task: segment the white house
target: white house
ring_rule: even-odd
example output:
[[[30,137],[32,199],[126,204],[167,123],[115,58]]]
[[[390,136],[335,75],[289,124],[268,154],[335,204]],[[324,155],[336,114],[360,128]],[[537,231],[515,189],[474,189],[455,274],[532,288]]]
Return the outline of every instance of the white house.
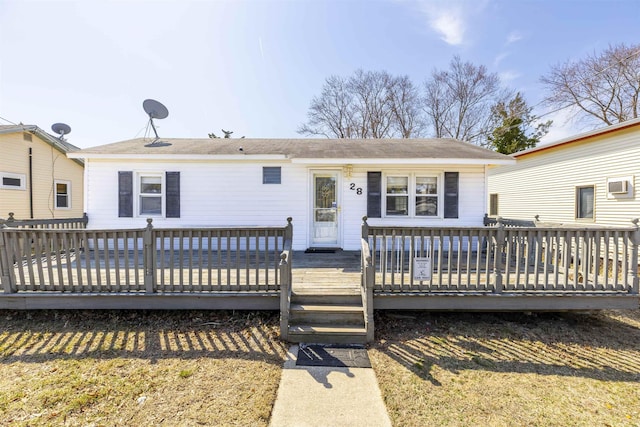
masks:
[[[140,228],[146,225],[146,218],[153,218],[154,227],[252,226],[284,226],[287,217],[292,217],[294,224],[294,250],[316,247],[330,247],[351,250],[359,249],[361,217],[368,215],[370,225],[443,226],[481,226],[487,203],[487,173],[489,165],[512,165],[513,158],[470,144],[450,139],[333,140],[329,139],[164,139],[154,143],[146,139],[135,139],[72,152],[69,157],[85,160],[85,209],[89,218],[89,228]]]
[[[614,226],[631,226],[630,219],[640,217],[640,200],[636,190],[635,177],[640,174],[640,118],[588,132],[513,154],[516,160],[515,164],[491,167],[489,171],[489,215],[508,218],[532,220],[538,214],[541,221],[570,224],[592,224]]]

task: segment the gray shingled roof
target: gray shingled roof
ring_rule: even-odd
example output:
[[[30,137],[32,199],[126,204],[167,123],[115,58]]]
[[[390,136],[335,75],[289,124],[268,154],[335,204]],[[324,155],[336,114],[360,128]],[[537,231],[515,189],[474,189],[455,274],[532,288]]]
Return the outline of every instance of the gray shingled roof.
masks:
[[[173,139],[161,138],[162,143],[155,146],[149,146],[151,140],[140,138],[79,150],[79,155],[89,157],[93,154],[98,155],[216,155],[282,155],[289,158],[312,159],[398,159],[433,158],[499,160],[512,160],[512,158],[475,145],[451,139],[242,139]]]

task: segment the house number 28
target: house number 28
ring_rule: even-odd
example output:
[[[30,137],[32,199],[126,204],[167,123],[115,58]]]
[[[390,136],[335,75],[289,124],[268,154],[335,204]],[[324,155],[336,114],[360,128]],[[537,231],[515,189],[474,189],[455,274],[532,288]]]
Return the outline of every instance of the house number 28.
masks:
[[[350,190],[355,191],[357,195],[362,195],[363,193],[363,191],[361,187],[357,187],[356,189],[356,184],[354,183],[350,183],[350,187],[349,185]]]

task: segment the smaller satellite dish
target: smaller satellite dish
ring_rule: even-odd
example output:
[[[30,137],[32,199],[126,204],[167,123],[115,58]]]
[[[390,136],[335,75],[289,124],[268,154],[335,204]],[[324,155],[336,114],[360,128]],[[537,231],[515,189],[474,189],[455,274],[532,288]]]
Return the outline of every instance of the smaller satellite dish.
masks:
[[[64,123],[56,123],[51,126],[52,130],[62,138],[64,135],[68,134],[72,131],[71,130],[70,126]]]
[[[144,111],[148,114],[151,119],[163,119],[167,117],[169,113],[167,108],[161,103],[155,100],[151,99],[146,99],[143,103],[143,107]]]

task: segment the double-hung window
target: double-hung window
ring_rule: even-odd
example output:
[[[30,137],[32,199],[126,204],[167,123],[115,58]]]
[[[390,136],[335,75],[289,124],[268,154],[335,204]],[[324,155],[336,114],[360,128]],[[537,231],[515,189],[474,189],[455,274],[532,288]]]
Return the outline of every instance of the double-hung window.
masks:
[[[71,183],[68,181],[57,180],[54,182],[55,190],[55,209],[67,209],[71,208]]]
[[[405,216],[409,215],[409,178],[406,176],[387,176],[386,183],[386,215],[396,215]]]
[[[162,215],[162,202],[163,194],[162,189],[163,187],[161,175],[140,175],[139,180],[139,215]]]
[[[438,194],[437,177],[416,176],[415,181],[416,182],[415,189],[416,198],[415,199],[415,216],[438,216]]]
[[[385,212],[387,216],[424,217],[437,217],[439,214],[439,181],[438,176],[431,176],[424,174],[413,174],[404,176],[398,175],[387,175],[385,182],[386,208]]]

